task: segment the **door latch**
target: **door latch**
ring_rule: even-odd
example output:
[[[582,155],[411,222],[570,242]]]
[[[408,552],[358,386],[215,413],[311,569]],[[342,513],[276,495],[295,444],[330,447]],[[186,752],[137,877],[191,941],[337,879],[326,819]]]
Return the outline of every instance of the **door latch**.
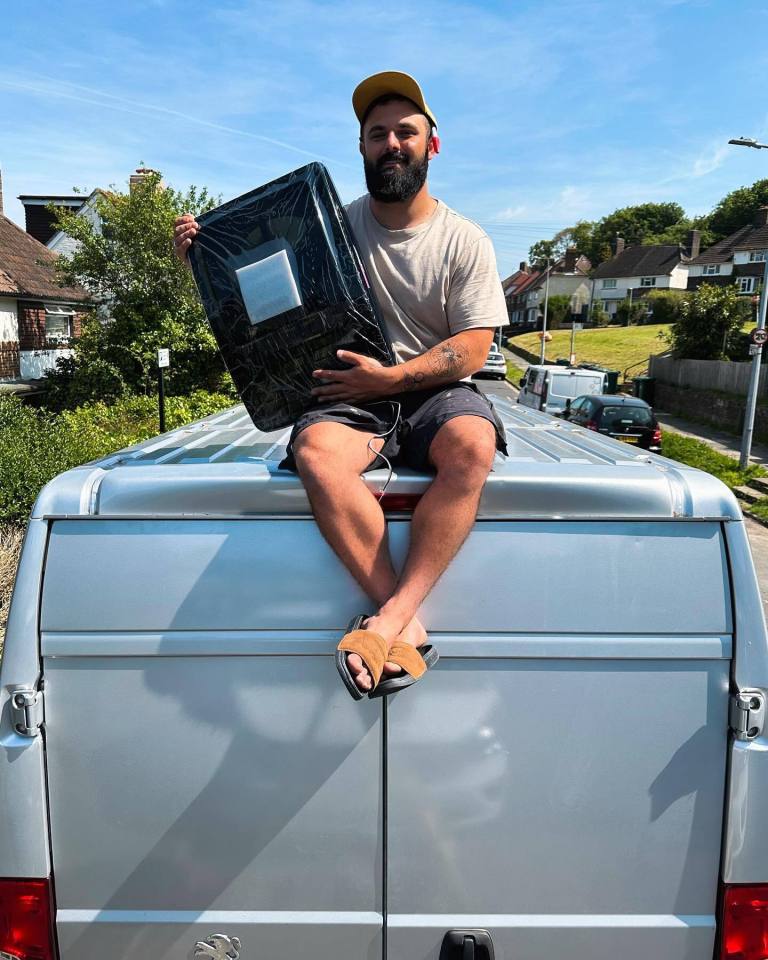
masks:
[[[752,740],[759,736],[763,731],[765,719],[765,698],[761,690],[744,689],[740,691],[731,698],[729,716],[730,727],[734,732],[736,739],[744,741]]]
[[[439,960],[494,960],[494,950],[489,931],[480,929],[458,929],[446,932],[442,943]]]

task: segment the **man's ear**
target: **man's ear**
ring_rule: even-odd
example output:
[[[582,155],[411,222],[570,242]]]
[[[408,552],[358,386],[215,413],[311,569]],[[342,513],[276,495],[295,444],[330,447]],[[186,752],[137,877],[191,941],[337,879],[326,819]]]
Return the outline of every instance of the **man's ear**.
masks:
[[[361,155],[361,156],[365,157],[365,153],[364,148],[362,137],[360,137],[359,140],[359,151]]]
[[[436,155],[440,153],[440,137],[436,134],[432,134],[429,144],[429,159]]]

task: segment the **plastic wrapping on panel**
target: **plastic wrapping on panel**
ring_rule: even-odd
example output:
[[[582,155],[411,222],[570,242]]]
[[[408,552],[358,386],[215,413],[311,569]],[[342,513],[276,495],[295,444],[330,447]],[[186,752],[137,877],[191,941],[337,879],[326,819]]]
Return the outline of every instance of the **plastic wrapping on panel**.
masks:
[[[255,426],[267,431],[285,427],[317,402],[310,391],[321,383],[311,375],[315,369],[346,369],[335,353],[342,348],[377,359],[387,366],[395,362],[378,305],[368,283],[348,220],[325,167],[314,162],[198,217],[201,229],[190,249],[190,261],[203,305],[227,367]]]

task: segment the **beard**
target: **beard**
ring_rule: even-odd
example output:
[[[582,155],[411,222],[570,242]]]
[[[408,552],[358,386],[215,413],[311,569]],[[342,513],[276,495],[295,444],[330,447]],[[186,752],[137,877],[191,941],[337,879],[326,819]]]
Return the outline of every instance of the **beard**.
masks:
[[[429,162],[427,151],[421,160],[412,160],[400,151],[391,151],[381,156],[374,164],[364,157],[364,168],[366,184],[369,194],[378,201],[385,203],[403,202],[414,196],[426,182]],[[399,160],[403,166],[384,169],[384,164],[392,160]]]

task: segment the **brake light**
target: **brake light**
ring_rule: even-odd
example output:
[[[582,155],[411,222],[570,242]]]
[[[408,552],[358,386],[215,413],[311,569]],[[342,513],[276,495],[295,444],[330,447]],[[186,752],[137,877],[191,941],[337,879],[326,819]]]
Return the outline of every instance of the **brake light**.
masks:
[[[657,444],[661,444],[662,437],[660,428],[657,427],[654,431],[652,437],[652,442]]]
[[[50,880],[30,880],[0,879],[0,956],[7,956],[24,960],[55,960],[52,899]]]
[[[378,497],[380,505],[383,511],[412,512],[421,497],[421,494],[396,493],[388,494],[386,493]]]
[[[586,429],[597,431],[598,427],[596,422],[592,420],[586,420],[583,425]]]
[[[720,960],[763,960],[768,954],[768,884],[743,886],[726,886],[722,902]]]

